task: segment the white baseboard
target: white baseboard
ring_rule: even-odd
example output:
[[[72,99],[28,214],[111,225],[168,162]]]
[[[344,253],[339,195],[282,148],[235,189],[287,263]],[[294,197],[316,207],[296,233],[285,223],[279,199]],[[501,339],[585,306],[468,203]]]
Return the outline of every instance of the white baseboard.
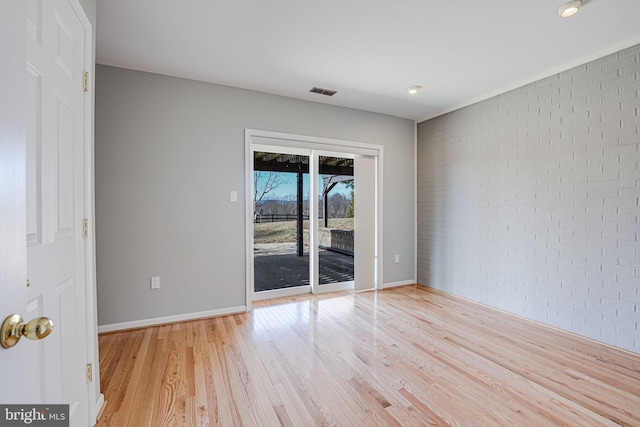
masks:
[[[416,284],[418,282],[415,280],[407,280],[405,281],[401,281],[383,284],[383,285],[382,289],[386,289],[394,287],[410,285]]]
[[[105,403],[104,394],[100,393],[96,402],[96,420],[99,420],[100,416],[102,415],[101,412],[103,409]]]
[[[98,333],[112,332],[114,331],[138,328],[164,324],[218,316],[242,313],[247,311],[246,306],[236,306],[238,307],[233,307],[190,313],[139,320],[126,322],[103,325],[98,325]]]

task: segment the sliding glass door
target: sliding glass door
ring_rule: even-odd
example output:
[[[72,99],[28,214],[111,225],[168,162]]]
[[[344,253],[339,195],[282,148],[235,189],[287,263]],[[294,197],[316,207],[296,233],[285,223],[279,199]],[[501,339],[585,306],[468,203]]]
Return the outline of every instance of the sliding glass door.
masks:
[[[317,237],[318,271],[318,292],[323,292],[353,288],[355,255],[354,234],[355,211],[354,206],[354,157],[345,153],[338,153],[330,155],[317,155],[318,165],[318,219],[316,223]]]
[[[310,292],[309,271],[309,157],[304,151],[273,147],[265,147],[266,151],[253,151],[253,251],[254,293],[294,288],[296,292]],[[284,294],[271,292],[273,296]]]
[[[249,139],[252,205],[251,222],[251,266],[248,270],[253,300],[272,298],[310,292],[318,293],[349,289],[363,290],[375,288],[377,279],[377,253],[378,159],[376,151],[346,146],[332,146],[330,152],[321,144],[270,138],[253,138],[261,143]]]

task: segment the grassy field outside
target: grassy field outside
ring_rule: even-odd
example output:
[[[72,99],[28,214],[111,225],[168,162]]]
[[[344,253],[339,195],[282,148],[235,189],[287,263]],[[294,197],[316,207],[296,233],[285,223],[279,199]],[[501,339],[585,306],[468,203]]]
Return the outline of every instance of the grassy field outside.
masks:
[[[285,222],[279,222],[254,224],[254,243],[284,243],[296,241],[296,221],[287,221]],[[354,218],[336,218],[334,219],[329,219],[329,228],[348,230],[353,230]],[[304,229],[309,229],[309,221],[304,221]]]

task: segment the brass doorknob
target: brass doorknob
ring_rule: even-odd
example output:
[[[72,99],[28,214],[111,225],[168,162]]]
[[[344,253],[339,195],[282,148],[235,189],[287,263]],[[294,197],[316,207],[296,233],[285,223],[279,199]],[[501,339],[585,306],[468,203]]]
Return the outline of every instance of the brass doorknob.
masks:
[[[28,322],[24,322],[22,317],[16,313],[7,317],[4,321],[0,330],[0,345],[4,348],[10,348],[16,345],[23,336],[32,340],[39,340],[48,336],[51,332],[53,328],[53,321],[45,317],[41,317],[35,318]]]

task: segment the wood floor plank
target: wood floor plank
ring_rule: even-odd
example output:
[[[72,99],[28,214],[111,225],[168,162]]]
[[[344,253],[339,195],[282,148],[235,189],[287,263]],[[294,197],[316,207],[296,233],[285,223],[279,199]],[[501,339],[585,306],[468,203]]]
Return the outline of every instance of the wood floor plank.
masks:
[[[139,407],[143,404],[144,394],[144,388],[140,388],[144,383],[144,378],[147,378],[147,372],[151,365],[145,362],[145,357],[149,351],[149,347],[155,344],[155,340],[153,340],[153,330],[147,329],[136,335],[136,340],[140,341],[140,345],[135,355],[131,356],[133,364],[133,369],[130,374],[128,382],[124,383],[128,387],[121,394],[123,399],[118,413],[121,419],[123,414],[129,414],[128,417],[135,417],[139,416]],[[126,397],[131,396],[131,398]]]
[[[640,356],[601,344],[440,292],[417,286],[406,286],[383,291],[358,293],[340,292],[315,296],[304,295],[254,303],[254,312],[99,335],[100,369],[104,396],[109,402],[97,426],[386,426],[640,426]]]

